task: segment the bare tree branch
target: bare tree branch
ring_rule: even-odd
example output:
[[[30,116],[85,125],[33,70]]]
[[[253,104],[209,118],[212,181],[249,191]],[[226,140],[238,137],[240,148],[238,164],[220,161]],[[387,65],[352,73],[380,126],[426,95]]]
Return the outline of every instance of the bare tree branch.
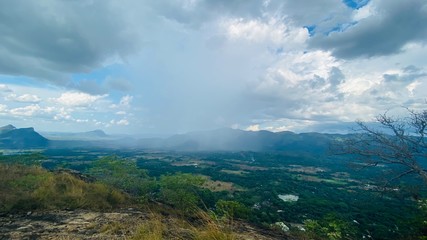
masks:
[[[364,163],[363,167],[377,166],[378,164],[395,165],[404,166],[407,170],[390,179],[392,181],[398,179],[410,174],[417,174],[424,182],[427,186],[427,171],[423,167],[427,162],[427,146],[426,142],[427,120],[427,110],[419,112],[413,110],[407,109],[409,114],[404,118],[391,117],[386,113],[377,116],[376,121],[381,127],[370,127],[365,123],[358,120],[357,124],[360,130],[350,138],[336,143],[333,151],[338,155],[348,154],[356,156]]]

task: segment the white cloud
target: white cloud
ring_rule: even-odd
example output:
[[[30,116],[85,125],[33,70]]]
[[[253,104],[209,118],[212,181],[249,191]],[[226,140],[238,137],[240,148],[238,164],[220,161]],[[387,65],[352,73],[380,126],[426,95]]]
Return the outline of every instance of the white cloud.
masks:
[[[42,99],[36,95],[33,94],[29,94],[17,95],[14,93],[12,93],[5,97],[5,100],[10,101],[20,102],[25,103],[38,103],[43,100]]]
[[[56,120],[67,120],[72,119],[72,118],[69,112],[71,110],[67,110],[63,107],[62,107],[58,109],[57,108],[57,112],[53,119]]]
[[[116,122],[117,125],[121,125],[124,126],[129,125],[129,121],[126,119],[122,119]]]
[[[120,100],[118,104],[112,104],[111,103],[110,108],[115,109],[120,108],[118,109],[129,108],[131,105],[132,100],[133,102],[133,96],[128,95],[124,95]],[[118,112],[117,114],[119,114]]]
[[[110,121],[111,126],[112,125],[125,126],[129,125],[129,121],[127,119],[115,120],[114,119]]]
[[[60,98],[55,99],[55,101],[63,105],[73,107],[88,107],[90,106],[98,100],[106,97],[108,95],[91,95],[86,93],[80,92],[74,92],[70,91],[72,92],[66,92],[61,94]]]
[[[228,38],[235,41],[245,40],[257,43],[266,42],[276,45],[281,45],[288,49],[296,48],[298,46],[304,44],[309,36],[308,31],[304,28],[285,24],[286,20],[279,18],[272,17],[267,19],[245,19],[241,18],[229,19],[223,21],[222,26],[225,30]]]
[[[332,82],[328,82],[328,78],[330,77],[332,70],[340,65],[338,61],[327,52],[318,51],[308,53],[298,52],[285,54],[278,62],[273,65],[266,71],[265,76],[261,77],[254,85],[254,90],[256,94],[260,94],[265,96],[276,97],[283,99],[301,99],[312,98],[311,93],[322,94],[321,91],[331,86]],[[320,96],[315,96],[317,100]]]
[[[87,119],[76,119],[74,120],[78,123],[87,123],[90,121]]]
[[[371,2],[369,3],[363,7],[358,9],[354,11],[353,16],[353,20],[355,21],[359,21],[363,19],[367,18],[373,15],[377,14],[377,10],[373,7]]]
[[[43,112],[43,109],[37,104],[32,104],[34,105],[29,105],[24,107],[14,108],[9,110],[9,113],[13,115],[14,116],[24,116],[29,117],[34,116]]]
[[[133,99],[133,96],[127,95],[123,97],[122,97],[120,101],[120,105],[125,106],[130,106],[131,103]]]
[[[0,114],[5,113],[6,113],[7,109],[8,109],[6,105],[0,104]]]
[[[246,128],[245,130],[250,131],[260,131],[261,129],[260,130],[260,125],[258,124],[254,124],[256,125],[251,125]]]
[[[283,34],[285,30],[283,24],[278,24],[278,26],[274,27],[275,23],[263,23],[257,20],[251,20],[245,21],[241,18],[239,19],[235,19],[229,20],[226,24],[227,32],[228,36],[232,39],[237,39],[241,38],[257,42],[262,41],[269,40],[277,43],[282,41]]]
[[[0,92],[11,92],[11,90],[8,86],[4,84],[0,84]]]
[[[73,126],[73,128],[65,131],[88,131],[97,128],[111,126],[105,119],[119,115],[129,117],[133,114],[120,109],[114,110],[108,107],[113,102],[112,97],[105,95],[95,95],[74,91],[67,91],[53,87],[40,85],[36,87],[23,85],[9,84],[11,85],[1,85],[3,90],[7,90],[6,96],[0,98],[0,114],[5,124],[11,123],[14,124],[28,125],[28,120],[31,119],[30,125],[35,126],[44,126],[45,131],[64,131],[64,126],[68,127]],[[128,95],[118,99],[119,105],[124,108],[128,108],[132,101],[133,97]],[[114,126],[125,126],[130,125],[130,120],[122,118],[116,121]],[[34,103],[32,104],[23,104],[25,103]],[[44,98],[38,97],[43,96]]]
[[[411,96],[414,96],[414,92],[421,84],[422,83],[418,81],[414,81],[416,82],[413,82],[406,87],[406,88],[410,93]]]

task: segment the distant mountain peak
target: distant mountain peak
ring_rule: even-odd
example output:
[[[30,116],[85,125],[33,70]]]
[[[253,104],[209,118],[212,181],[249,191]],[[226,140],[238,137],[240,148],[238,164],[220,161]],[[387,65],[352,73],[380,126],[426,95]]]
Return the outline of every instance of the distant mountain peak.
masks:
[[[10,124],[6,125],[2,127],[0,127],[0,129],[16,129],[16,127]]]
[[[18,148],[34,148],[45,147],[49,144],[48,140],[35,131],[33,127],[23,128],[16,128],[12,125],[8,125],[0,128],[0,149],[4,149],[11,148],[15,149]]]
[[[17,129],[16,128],[16,127],[10,124],[7,125],[2,127],[0,127],[0,133],[3,133]]]
[[[101,137],[106,137],[108,136],[104,131],[100,129],[96,129],[96,130],[86,132],[86,133],[95,135]]]

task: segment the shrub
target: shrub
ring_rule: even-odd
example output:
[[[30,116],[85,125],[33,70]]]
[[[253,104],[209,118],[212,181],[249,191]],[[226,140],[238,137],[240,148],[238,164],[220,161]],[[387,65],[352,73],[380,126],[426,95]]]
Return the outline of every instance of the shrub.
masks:
[[[103,157],[93,162],[87,173],[95,178],[99,181],[111,186],[121,189],[126,192],[134,196],[144,199],[148,193],[156,186],[153,186],[153,180],[149,178],[146,171],[142,169],[138,168],[135,161],[125,159],[115,156],[106,156],[108,157]]]
[[[197,208],[197,205],[200,199],[197,195],[197,192],[204,183],[206,179],[200,176],[197,176],[190,174],[177,173],[179,174],[171,175],[161,176],[159,183],[160,187],[160,200],[168,204],[172,205],[183,212],[188,213]]]

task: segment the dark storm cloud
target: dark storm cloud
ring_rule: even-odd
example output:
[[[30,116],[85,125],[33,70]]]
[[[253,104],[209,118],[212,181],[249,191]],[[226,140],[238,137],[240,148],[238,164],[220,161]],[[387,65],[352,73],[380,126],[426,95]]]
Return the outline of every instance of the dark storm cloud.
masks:
[[[372,1],[374,7],[376,12],[371,16],[361,20],[356,24],[344,30],[340,31],[317,33],[309,42],[312,47],[331,50],[336,57],[349,59],[360,57],[368,57],[388,55],[400,52],[407,43],[417,42],[426,43],[427,35],[427,1],[421,0],[395,1],[389,1],[383,0],[381,1]]]
[[[107,1],[49,1],[2,0],[0,10],[0,74],[21,75],[38,78],[59,84],[66,84],[66,74],[77,72],[88,72],[109,57],[126,54],[132,50],[131,38],[125,31],[120,16],[114,13]]]

